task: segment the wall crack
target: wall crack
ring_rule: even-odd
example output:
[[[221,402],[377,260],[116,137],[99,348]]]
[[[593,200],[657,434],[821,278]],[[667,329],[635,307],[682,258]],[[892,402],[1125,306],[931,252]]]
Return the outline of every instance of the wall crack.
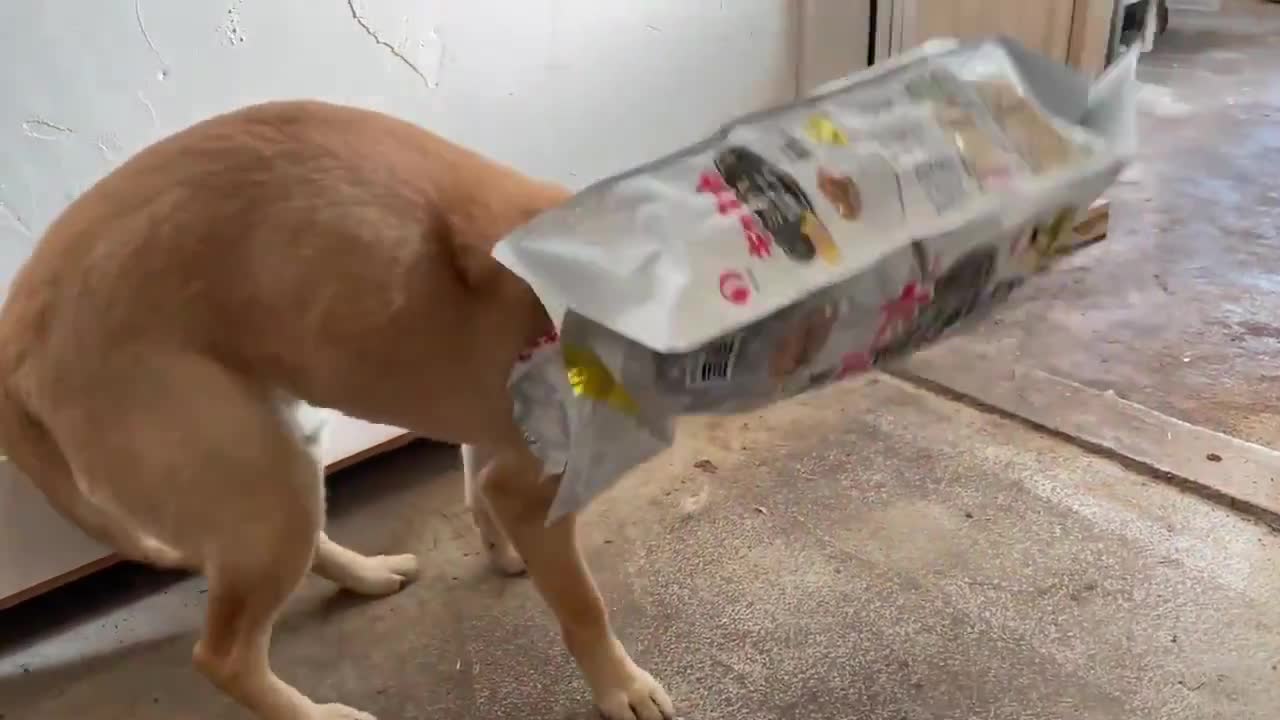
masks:
[[[22,216],[10,207],[2,200],[0,200],[0,217],[4,217],[8,219],[12,225],[20,230],[26,237],[32,237],[33,233],[30,227],[22,217]]]
[[[147,111],[151,120],[153,128],[158,126],[158,117],[155,108],[151,102],[147,99],[140,89],[136,94],[137,99],[140,101]]]
[[[394,44],[387,40],[370,24],[368,20],[361,12],[359,0],[346,0],[352,18],[363,31],[370,38],[378,45],[382,47],[413,72],[428,89],[437,87],[438,80],[431,78],[422,70],[418,64],[402,51],[407,37],[399,43]],[[425,45],[420,41],[419,46]]]
[[[72,129],[53,122],[38,118],[32,118],[22,123],[23,133],[30,137],[43,140],[54,140],[75,133]]]
[[[145,42],[152,53],[157,59],[162,67],[159,73],[160,80],[166,78],[169,72],[168,64],[153,41],[146,27],[141,6],[142,0],[135,0],[135,16],[136,22]]]

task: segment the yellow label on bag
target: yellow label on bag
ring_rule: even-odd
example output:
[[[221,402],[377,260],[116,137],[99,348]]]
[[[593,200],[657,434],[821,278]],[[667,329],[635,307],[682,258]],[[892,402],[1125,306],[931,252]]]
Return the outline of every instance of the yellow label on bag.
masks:
[[[638,405],[621,384],[616,381],[609,370],[595,353],[584,347],[565,344],[562,348],[569,384],[575,396],[585,397],[599,401],[627,415],[635,416],[639,410]]]
[[[1059,212],[1047,226],[1043,226],[1034,234],[1031,242],[1032,256],[1032,271],[1039,272],[1045,270],[1058,257],[1065,254],[1069,250],[1066,241],[1073,229],[1072,222],[1077,212],[1076,208],[1065,208]]]
[[[1078,214],[1078,208],[1069,207],[1058,211],[1048,223],[1035,225],[1023,236],[1018,237],[1011,253],[1014,266],[1023,273],[1032,274],[1045,271],[1059,258],[1070,253],[1073,249],[1071,239],[1075,232],[1075,220]]]
[[[844,146],[848,144],[847,136],[830,118],[824,115],[814,115],[807,121],[806,132],[811,139],[820,144],[835,146]]]

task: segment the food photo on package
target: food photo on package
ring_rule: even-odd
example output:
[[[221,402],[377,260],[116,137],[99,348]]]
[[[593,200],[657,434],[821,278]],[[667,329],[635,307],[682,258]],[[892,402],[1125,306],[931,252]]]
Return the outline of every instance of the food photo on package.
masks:
[[[527,353],[512,371],[511,385],[516,417],[548,475],[563,474],[548,522],[581,508],[631,468],[671,445],[678,416],[755,410],[910,354],[1003,301],[1030,276],[1053,266],[1076,217],[1114,181],[1134,153],[1136,52],[1125,55],[1092,83],[1056,61],[1032,54],[1009,39],[978,41],[935,40],[885,63],[819,88],[809,98],[739,119],[704,141],[591,186],[497,243],[493,256],[531,285],[556,322],[558,333]]]

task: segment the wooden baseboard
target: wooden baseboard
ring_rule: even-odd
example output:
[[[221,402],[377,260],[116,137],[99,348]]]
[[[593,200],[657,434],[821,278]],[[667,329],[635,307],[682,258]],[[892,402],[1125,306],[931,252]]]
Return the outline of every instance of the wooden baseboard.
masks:
[[[325,469],[326,476],[370,458],[405,446],[418,439],[416,435],[408,432],[385,440],[359,452],[354,453],[334,462],[328,464]]]
[[[65,585],[115,565],[122,560],[116,555],[112,554],[98,559],[72,570],[29,587],[15,594],[0,598],[0,611],[4,610]]]

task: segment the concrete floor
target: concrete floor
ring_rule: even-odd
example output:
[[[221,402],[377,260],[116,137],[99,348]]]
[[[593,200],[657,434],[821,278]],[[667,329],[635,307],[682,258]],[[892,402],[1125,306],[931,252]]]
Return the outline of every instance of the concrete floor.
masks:
[[[584,537],[625,641],[679,699],[684,717],[702,720],[803,717],[822,719],[980,718],[1271,719],[1280,700],[1280,537],[1223,509],[1126,471],[1067,443],[878,376],[784,405],[762,416],[690,424],[679,446],[605,497],[589,516]],[[309,580],[278,632],[274,658],[283,673],[319,698],[344,700],[384,718],[586,718],[586,694],[528,582],[489,576],[462,508],[452,453],[419,446],[346,473],[335,484],[335,536],[367,551],[409,548],[424,554],[424,578],[397,597],[370,603],[337,596],[323,580]],[[3,623],[11,644],[27,644],[0,661],[0,709],[8,720],[143,720],[244,717],[193,673],[187,661],[204,598],[201,581],[188,579],[92,618],[72,611],[69,625],[40,638],[48,614],[34,604]],[[111,595],[119,589],[69,589],[48,605],[80,605],[83,593]],[[711,459],[715,473],[693,466]]]
[[[1179,419],[1274,448],[1280,448],[1280,367],[1274,362],[1280,342],[1280,184],[1276,179],[1280,150],[1280,6],[1258,0],[1225,0],[1223,13],[1175,15],[1169,31],[1142,60],[1138,77],[1143,80],[1141,158],[1107,195],[1113,200],[1109,236],[1103,247],[1077,254],[1063,271],[1041,277],[998,321],[959,341],[998,349],[1003,355],[1082,384],[1118,395]]]
[[[689,720],[788,718],[898,720],[930,718],[1188,720],[1275,718],[1280,702],[1280,536],[1229,511],[1012,421],[939,397],[892,378],[873,376],[781,405],[760,416],[688,423],[678,447],[637,472],[589,512],[583,539],[625,643],[666,685]],[[999,347],[1020,360],[1185,419],[1280,448],[1273,401],[1276,300],[1277,234],[1280,125],[1267,118],[1280,102],[1280,61],[1280,8],[1228,0],[1232,13],[1189,24],[1181,17],[1142,68],[1148,89],[1144,161],[1114,193],[1113,234],[975,336],[955,340]],[[490,576],[461,503],[460,479],[452,451],[416,446],[342,473],[333,483],[333,535],[362,551],[412,550],[423,554],[423,579],[393,598],[368,603],[339,595],[324,581],[309,579],[277,631],[274,658],[280,673],[320,700],[342,700],[388,719],[586,719],[589,699],[529,582]],[[121,567],[0,615],[0,720],[177,720],[245,717],[198,676],[187,660],[204,604],[203,582]]]

